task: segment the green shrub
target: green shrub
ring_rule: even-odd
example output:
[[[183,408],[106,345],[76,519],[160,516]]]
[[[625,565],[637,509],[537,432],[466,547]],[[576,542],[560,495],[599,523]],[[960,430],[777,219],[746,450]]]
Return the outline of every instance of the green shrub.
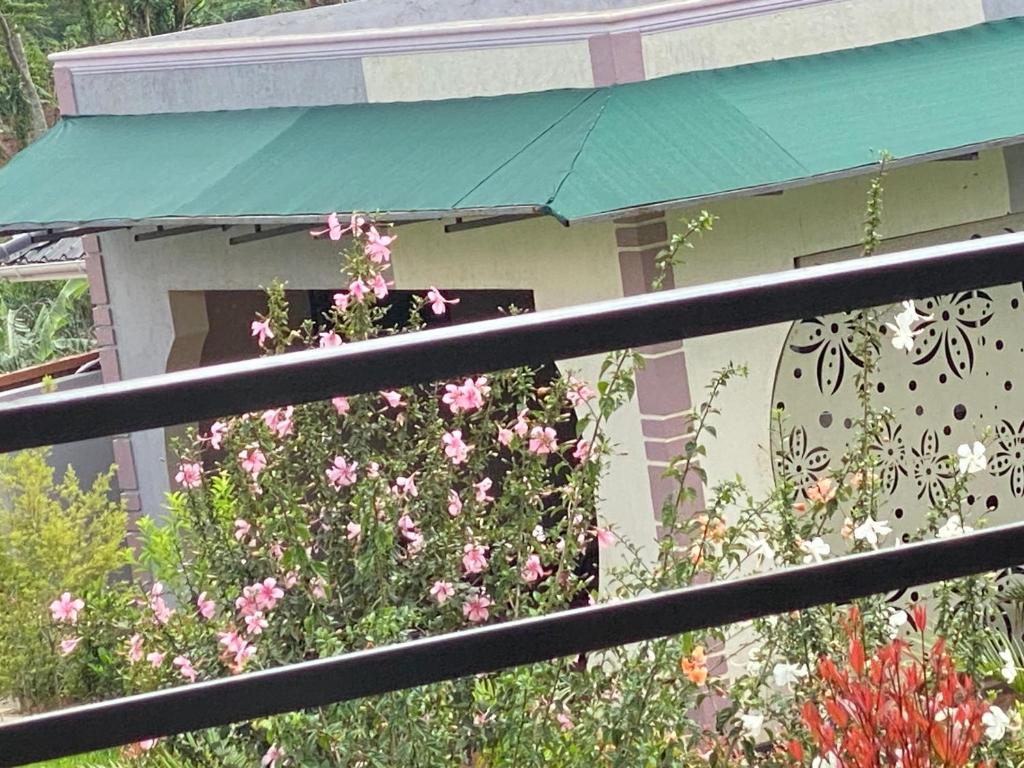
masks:
[[[90,488],[83,488],[70,466],[59,483],[47,461],[48,451],[34,450],[0,457],[0,695],[14,698],[26,709],[35,710],[78,698],[101,682],[90,677],[89,665],[63,665],[61,655],[55,652],[62,638],[59,627],[52,620],[49,604],[64,592],[89,600],[116,571],[128,562],[128,553],[123,543],[127,517],[122,505],[109,500],[111,471],[99,476]],[[108,592],[104,602],[114,599]]]

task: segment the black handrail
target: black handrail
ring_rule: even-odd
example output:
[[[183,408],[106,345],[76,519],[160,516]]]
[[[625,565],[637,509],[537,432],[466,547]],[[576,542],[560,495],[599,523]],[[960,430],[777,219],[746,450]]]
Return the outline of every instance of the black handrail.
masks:
[[[896,301],[1019,281],[1024,277],[1024,235],[1010,235],[874,258],[364,342],[334,350],[302,352],[21,400],[0,407],[0,451],[179,423],[231,413],[437,380],[454,376],[732,330]],[[361,697],[743,620],[1016,565],[1024,560],[1024,522],[944,541],[934,541],[746,578],[488,627],[55,712],[0,727],[0,765],[12,765]]]
[[[1024,234],[1014,234],[748,278],[377,339],[339,347],[224,364],[23,399],[0,406],[0,452],[175,424],[265,408],[435,381],[464,375],[764,325],[897,301],[1020,281],[1024,276]]]
[[[503,669],[825,604],[1016,565],[1024,560],[1024,522],[959,537],[917,544],[782,570],[763,575],[676,590],[616,603],[566,611],[359,652],[62,710],[0,727],[0,766],[10,766],[317,706]]]

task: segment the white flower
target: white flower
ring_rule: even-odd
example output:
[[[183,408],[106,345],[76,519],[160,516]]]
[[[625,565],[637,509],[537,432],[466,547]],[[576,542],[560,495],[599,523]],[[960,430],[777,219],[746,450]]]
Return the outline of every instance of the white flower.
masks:
[[[1012,685],[1015,681],[1017,677],[1017,667],[1009,648],[999,652],[999,657],[1003,660],[1004,664],[1000,672],[1006,683]]]
[[[835,753],[831,752],[824,756],[816,756],[812,761],[811,768],[839,768],[839,763]]]
[[[766,564],[774,565],[776,555],[775,551],[766,539],[758,539],[749,550],[751,556],[756,562],[758,566],[762,566]]]
[[[763,714],[757,711],[740,714],[739,718],[742,724],[742,728],[745,735],[756,741],[762,737],[763,733],[763,726],[765,718]]]
[[[975,441],[973,445],[963,444],[958,447],[957,452],[959,459],[959,471],[964,474],[972,474],[984,471],[987,467],[986,447],[979,441]]]
[[[920,315],[916,309],[913,301],[906,301],[902,303],[905,311],[898,313],[895,317],[895,323],[886,322],[886,326],[893,332],[891,342],[894,348],[903,350],[908,353],[914,350],[914,338],[922,332],[914,329],[916,323],[933,319],[933,315]]]
[[[890,631],[890,635],[894,638],[902,627],[907,624],[909,616],[904,610],[895,609],[897,610],[892,610],[887,620]]]
[[[800,680],[808,675],[807,667],[795,664],[783,663],[777,663],[774,667],[772,672],[775,685],[779,688],[788,688]]]
[[[544,529],[541,525],[536,525],[532,532],[533,537],[539,542],[544,542],[546,539],[546,535]]]
[[[936,533],[936,537],[940,539],[946,539],[970,533],[974,531],[973,527],[964,525],[961,515],[955,514],[950,516],[946,522]]]
[[[887,521],[877,521],[869,517],[862,523],[855,528],[853,532],[854,538],[858,540],[863,540],[869,543],[871,547],[877,549],[880,540],[893,531]]]
[[[753,648],[749,652],[745,666],[745,671],[748,676],[759,676],[762,670],[762,666],[759,654],[757,648]]]
[[[992,704],[989,709],[982,717],[982,722],[986,727],[985,734],[990,740],[997,741],[1003,738],[1010,723],[1010,718],[1002,709]]]
[[[819,535],[812,540],[801,542],[800,548],[805,554],[802,562],[809,563],[813,562],[818,563],[822,562],[823,558],[829,555],[831,551],[829,546]]]

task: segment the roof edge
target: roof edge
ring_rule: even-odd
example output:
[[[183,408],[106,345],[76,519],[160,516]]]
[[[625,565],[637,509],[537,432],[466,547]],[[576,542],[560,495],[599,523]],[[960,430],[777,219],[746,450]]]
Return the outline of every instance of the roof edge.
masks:
[[[132,41],[51,54],[49,58],[56,67],[78,72],[115,72],[165,68],[169,64],[180,67],[325,58],[345,58],[372,55],[547,44],[583,41],[596,35],[659,32],[835,2],[839,0],[669,0],[628,9],[512,17],[390,28],[365,29],[345,32],[238,38]]]

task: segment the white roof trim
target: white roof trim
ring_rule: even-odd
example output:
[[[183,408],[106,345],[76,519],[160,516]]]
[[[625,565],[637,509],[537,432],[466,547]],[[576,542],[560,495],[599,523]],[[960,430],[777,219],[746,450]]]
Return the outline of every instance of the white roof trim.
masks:
[[[401,53],[519,46],[583,41],[597,35],[637,32],[653,33],[833,2],[840,0],[673,0],[627,9],[464,21],[389,29],[367,29],[337,33],[206,39],[156,39],[132,41],[51,54],[51,62],[74,72],[109,72],[277,61],[344,58]]]

